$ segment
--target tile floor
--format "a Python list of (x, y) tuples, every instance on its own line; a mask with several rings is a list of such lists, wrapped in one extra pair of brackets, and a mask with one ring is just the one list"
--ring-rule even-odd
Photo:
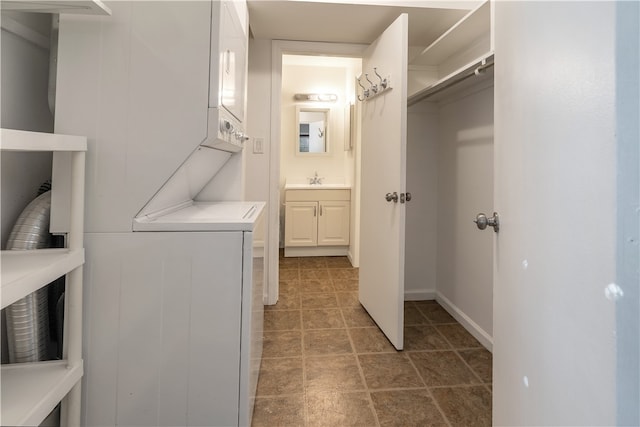
[(405, 350), (399, 352), (394, 349), (358, 302), (358, 270), (353, 268), (346, 257), (280, 258), (280, 298), (278, 304), (265, 308), (264, 350), (252, 426), (431, 426), (491, 426), (491, 403), (492, 355), (435, 301), (405, 302)]

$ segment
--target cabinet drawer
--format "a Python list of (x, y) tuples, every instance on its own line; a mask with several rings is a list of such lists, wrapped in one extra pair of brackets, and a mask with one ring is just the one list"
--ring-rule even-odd
[(315, 190), (286, 190), (285, 197), (285, 201), (314, 201), (325, 200), (346, 201), (350, 201), (350, 189), (321, 189)]

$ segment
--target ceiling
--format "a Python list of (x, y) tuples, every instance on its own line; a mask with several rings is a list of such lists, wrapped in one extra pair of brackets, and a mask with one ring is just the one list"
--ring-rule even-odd
[(448, 0), (441, 1), (431, 0), (356, 0), (348, 3), (337, 0), (248, 0), (249, 19), (251, 32), (255, 39), (267, 39), (370, 44), (402, 13), (409, 13), (409, 45), (426, 47), (472, 9), (478, 6), (483, 1), (473, 0), (468, 1)]

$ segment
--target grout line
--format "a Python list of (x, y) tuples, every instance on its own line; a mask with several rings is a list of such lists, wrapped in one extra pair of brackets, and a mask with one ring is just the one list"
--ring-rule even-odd
[[(370, 390), (365, 377), (364, 372), (360, 363), (359, 355), (350, 332), (347, 328), (346, 330), (354, 353), (356, 363), (360, 376), (363, 386), (364, 384), (366, 394), (369, 404), (369, 406), (373, 414), (376, 425), (378, 427), (380, 426), (380, 422), (378, 416), (374, 403), (372, 399)], [(344, 316), (341, 309), (341, 313), (346, 326), (346, 322)]]
[(307, 386), (306, 358), (304, 350), (304, 332), (305, 330), (302, 315), (302, 306), (300, 311), (301, 331), (301, 341), (302, 339), (301, 348), (302, 377), (303, 409), (303, 422), (306, 427), (309, 423), (308, 405)]
[(459, 353), (457, 348), (454, 351), (456, 355), (463, 363), (472, 373), (475, 377), (479, 380), (480, 384), (485, 384), (485, 383), (480, 376), (467, 362)]
[(426, 390), (432, 401), (435, 406), (442, 416), (448, 427), (453, 427), (451, 423), (446, 416), (440, 405), (431, 391), (427, 383), (420, 373), (420, 372), (412, 359), (407, 354), (407, 357), (420, 378), (426, 386)]

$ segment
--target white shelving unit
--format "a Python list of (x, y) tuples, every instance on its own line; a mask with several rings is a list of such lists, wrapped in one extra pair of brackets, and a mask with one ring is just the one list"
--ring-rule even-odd
[(83, 374), (82, 345), (82, 267), (84, 263), (83, 232), (85, 150), (87, 146), (85, 137), (0, 129), (0, 151), (36, 151), (71, 152), (71, 201), (69, 214), (71, 226), (67, 238), (67, 248), (23, 251), (1, 251), (0, 301), (3, 308), (45, 286), (56, 278), (67, 275), (65, 295), (65, 314), (63, 360), (2, 365), (0, 378), (1, 394), (0, 424), (18, 426), (40, 424), (59, 402), (63, 401), (62, 426), (80, 426), (80, 381)]
[(0, 3), (2, 10), (9, 10), (25, 12), (50, 13), (63, 13), (72, 14), (95, 15), (111, 15), (111, 10), (99, 0), (4, 0)]
[(407, 104), (411, 105), (445, 89), (454, 83), (464, 79), (477, 68), (493, 63), (492, 19), (490, 1), (486, 1), (466, 15), (419, 54), (412, 58), (409, 65), (410, 73), (414, 73), (419, 76), (416, 80), (427, 81), (420, 88), (409, 93)]

